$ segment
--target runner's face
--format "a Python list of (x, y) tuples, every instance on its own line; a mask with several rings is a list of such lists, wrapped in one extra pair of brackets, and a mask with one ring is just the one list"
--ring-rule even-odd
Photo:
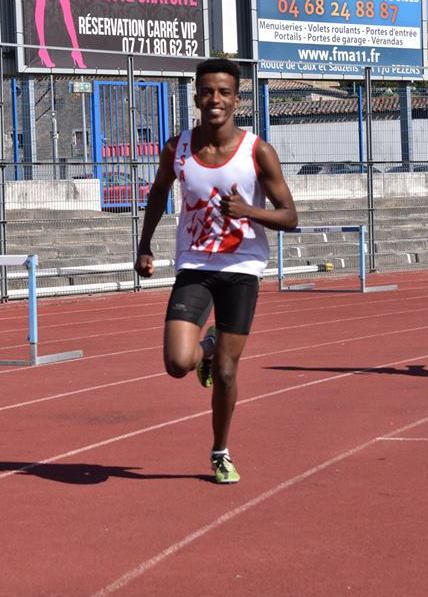
[(236, 85), (234, 77), (227, 73), (207, 73), (200, 78), (195, 98), (196, 106), (200, 109), (201, 113), (202, 122), (218, 127), (232, 118), (235, 110), (239, 104), (239, 95), (236, 89)]

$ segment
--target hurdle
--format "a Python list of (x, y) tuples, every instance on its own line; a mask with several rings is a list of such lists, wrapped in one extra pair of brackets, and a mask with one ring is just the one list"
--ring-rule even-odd
[(81, 358), (84, 353), (80, 350), (72, 351), (61, 353), (39, 356), (38, 351), (38, 326), (37, 303), (36, 270), (38, 263), (38, 259), (37, 255), (4, 255), (0, 257), (0, 267), (15, 266), (25, 266), (28, 272), (28, 339), (30, 352), (30, 356), (28, 360), (0, 360), (0, 365), (25, 366), (35, 366), (70, 360)]
[(359, 289), (334, 289), (330, 291), (339, 292), (360, 292), (365, 293), (391, 291), (396, 290), (398, 286), (395, 284), (371, 286), (367, 286), (366, 279), (365, 249), (366, 245), (365, 237), (366, 233), (366, 225), (337, 226), (323, 226), (313, 227), (309, 226), (297, 227), (286, 232), (282, 231), (278, 231), (278, 283), (279, 291), (298, 291), (311, 290), (315, 287), (315, 283), (294, 284), (284, 285), (285, 273), (297, 273), (328, 271), (333, 271), (333, 267), (328, 263), (321, 267), (317, 265), (309, 266), (297, 266), (293, 268), (285, 268), (283, 264), (284, 240), (284, 235), (299, 233), (303, 234), (320, 233), (324, 234), (331, 233), (358, 233), (358, 265)]

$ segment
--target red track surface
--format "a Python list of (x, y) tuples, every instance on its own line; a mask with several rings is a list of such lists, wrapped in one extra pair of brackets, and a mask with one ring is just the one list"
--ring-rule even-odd
[[(193, 375), (179, 381), (168, 378), (162, 370), (161, 340), (167, 292), (147, 292), (77, 299), (40, 301), (40, 355), (82, 348), (84, 359), (34, 368), (0, 367), (1, 597), (120, 595), (181, 596), (390, 597), (426, 597), (428, 593), (428, 466), (428, 271), (408, 274), (372, 275), (370, 284), (399, 283), (398, 291), (368, 294), (319, 292), (305, 293), (277, 293), (275, 286), (264, 282), (254, 325), (240, 368), (240, 393), (230, 447), (243, 480), (237, 486), (221, 487), (210, 482), (208, 460), (211, 439), (209, 393), (198, 386)], [(23, 304), (0, 305), (0, 359), (25, 356), (26, 312)]]

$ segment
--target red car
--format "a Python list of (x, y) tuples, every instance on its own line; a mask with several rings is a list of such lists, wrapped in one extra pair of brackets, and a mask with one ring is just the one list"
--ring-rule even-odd
[[(131, 177), (121, 173), (114, 173), (112, 174), (107, 174), (102, 178), (103, 196), (103, 207), (129, 207), (131, 203), (132, 193)], [(144, 207), (147, 201), (147, 197), (150, 190), (150, 183), (144, 180), (138, 179), (138, 205)]]

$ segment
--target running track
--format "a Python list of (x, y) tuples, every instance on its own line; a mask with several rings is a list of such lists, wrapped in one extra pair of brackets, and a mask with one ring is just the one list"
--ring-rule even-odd
[[(83, 348), (82, 360), (33, 368), (0, 367), (0, 459), (1, 597), (92, 596), (115, 594), (123, 596), (342, 597), (426, 597), (428, 593), (428, 364), (428, 271), (371, 276), (369, 284), (399, 283), (398, 291), (371, 294), (316, 292), (278, 294), (274, 285), (264, 282), (253, 329), (240, 368), (240, 393), (230, 447), (243, 480), (236, 486), (220, 487), (210, 481), (208, 459), (211, 438), (209, 393), (198, 386), (193, 373), (183, 380), (169, 379), (163, 372), (161, 355), (162, 327), (167, 291), (39, 301), (41, 354)], [(23, 303), (0, 304), (0, 358), (25, 357), (26, 312)]]

